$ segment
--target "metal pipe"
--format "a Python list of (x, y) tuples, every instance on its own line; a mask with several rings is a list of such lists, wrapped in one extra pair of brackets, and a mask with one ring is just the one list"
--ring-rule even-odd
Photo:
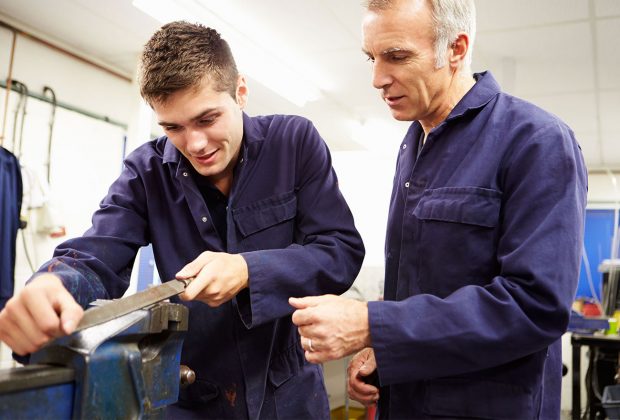
[(34, 35), (15, 27), (4, 21), (0, 20), (0, 26), (11, 30), (14, 34), (18, 34), (44, 45), (56, 51), (71, 57), (77, 60), (97, 68), (114, 76), (131, 83), (132, 79), (126, 75), (85, 58), (79, 55), (60, 47)]
[(44, 86), (43, 90), (43, 94), (45, 97), (49, 93), (50, 100), (52, 104), (49, 125), (48, 147), (47, 150), (47, 160), (46, 164), (47, 168), (47, 182), (51, 185), (50, 177), (51, 173), (51, 163), (52, 141), (53, 131), (55, 119), (56, 106), (57, 102), (55, 93), (53, 89), (48, 86)]
[[(127, 130), (128, 125), (122, 122), (114, 120), (106, 116), (97, 114), (72, 105), (60, 101), (56, 101), (56, 106), (97, 120), (103, 121), (107, 123)], [(44, 102), (52, 104), (52, 101), (47, 97), (33, 92), (29, 92), (28, 95), (29, 97), (37, 99)], [(0, 81), (0, 87), (4, 88), (8, 90), (7, 85), (4, 81)], [(15, 86), (11, 86), (11, 90), (19, 93), (20, 91), (15, 88)]]
[(2, 130), (0, 134), (0, 147), (3, 144), (5, 135), (6, 124), (6, 120), (8, 112), (8, 106), (10, 90), (11, 90), (13, 64), (15, 48), (17, 35), (16, 31), (12, 31), (13, 37), (10, 53), (8, 73), (7, 80), (7, 87), (5, 96), (4, 107)]

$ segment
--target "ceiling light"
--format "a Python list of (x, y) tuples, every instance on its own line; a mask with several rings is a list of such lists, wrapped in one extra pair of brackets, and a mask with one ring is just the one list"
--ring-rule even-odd
[[(227, 21), (206, 5), (207, 1), (191, 0), (133, 0), (134, 6), (162, 23), (171, 22), (177, 20), (202, 23), (206, 26), (216, 29), (229, 44), (232, 50), (240, 72), (249, 76), (292, 103), (300, 107), (304, 106), (306, 102), (317, 100), (321, 97), (321, 91), (309, 77), (296, 69), (307, 67), (303, 65), (296, 65), (287, 58), (290, 54), (285, 51), (273, 52), (264, 47), (265, 43), (259, 43), (255, 41), (252, 33), (243, 33), (229, 22), (237, 18), (233, 17)], [(236, 25), (242, 27), (247, 28), (247, 25)]]

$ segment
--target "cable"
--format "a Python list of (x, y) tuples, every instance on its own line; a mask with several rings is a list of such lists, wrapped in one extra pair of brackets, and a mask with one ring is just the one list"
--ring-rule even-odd
[(48, 92), (50, 96), (50, 102), (52, 106), (51, 111), (49, 125), (48, 149), (47, 152), (47, 160), (46, 164), (47, 168), (47, 181), (50, 186), (51, 184), (50, 180), (51, 166), (52, 137), (55, 119), (56, 108), (57, 106), (56, 95), (54, 91), (51, 87), (44, 86), (43, 90), (43, 94), (45, 97)]
[(24, 189), (24, 197), (27, 196), (25, 213), (25, 220), (20, 218), (22, 221), (22, 226), (20, 229), (22, 237), (22, 241), (25, 258), (33, 275), (35, 271), (34, 266), (28, 247), (26, 239), (26, 231), (31, 220), (33, 186), (34, 182), (33, 179), (33, 175), (29, 169), (25, 165), (20, 165), (22, 176), (27, 181), (28, 189)]
[[(23, 105), (23, 101), (25, 100), (23, 93), (22, 87), (22, 83), (15, 80), (11, 83), (16, 87), (19, 95), (18, 102), (15, 109), (15, 113), (13, 122), (12, 141), (12, 147), (14, 152), (16, 152), (16, 148), (18, 127), (18, 122), (20, 111)], [(15, 153), (16, 156), (19, 160), (19, 156)]]
[(22, 113), (19, 136), (19, 147), (17, 156), (20, 160), (21, 158), (23, 143), (23, 133), (25, 120), (27, 112), (27, 107), (28, 89), (25, 84), (21, 83), (21, 88), (22, 90), (21, 95), (23, 95), (24, 101), (23, 99)]

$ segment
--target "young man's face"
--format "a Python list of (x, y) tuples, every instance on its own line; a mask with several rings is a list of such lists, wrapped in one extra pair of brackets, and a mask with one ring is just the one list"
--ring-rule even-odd
[(247, 87), (244, 79), (240, 76), (237, 83), (236, 98), (231, 97), (230, 93), (215, 91), (207, 78), (198, 88), (189, 88), (174, 93), (163, 103), (153, 103), (153, 108), (159, 123), (171, 142), (189, 161), (198, 173), (209, 178), (214, 185), (218, 186), (221, 181), (230, 177), (238, 157), (243, 134), (243, 121), (242, 112), (247, 100)]
[(383, 10), (370, 10), (366, 12), (363, 22), (363, 49), (373, 63), (373, 86), (381, 91), (381, 95), (395, 119), (405, 121), (433, 119), (445, 105), (446, 93), (449, 87), (451, 78), (449, 67), (435, 68), (434, 33), (430, 8), (426, 0), (400, 0), (395, 3), (394, 7)]

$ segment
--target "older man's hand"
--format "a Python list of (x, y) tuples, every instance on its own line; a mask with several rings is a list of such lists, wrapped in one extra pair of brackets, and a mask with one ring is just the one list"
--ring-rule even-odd
[(300, 298), (290, 298), (289, 303), (297, 309), (293, 314), (292, 319), (293, 323), (298, 326), (298, 330), (301, 337), (301, 344), (305, 351), (305, 356), (308, 361), (314, 363), (320, 363), (341, 358), (354, 353), (370, 345), (370, 338), (367, 303), (333, 295), (325, 295)]
[(372, 383), (369, 379), (372, 374), (376, 372), (377, 367), (373, 348), (365, 348), (352, 357), (349, 363), (347, 371), (348, 379), (348, 394), (350, 398), (361, 403), (367, 407), (376, 404), (379, 398), (378, 379), (376, 383)]

